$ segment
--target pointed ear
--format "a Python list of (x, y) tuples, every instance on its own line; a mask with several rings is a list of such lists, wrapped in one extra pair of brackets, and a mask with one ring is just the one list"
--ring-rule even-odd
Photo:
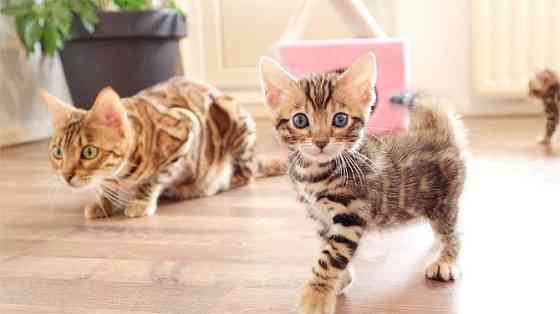
[(127, 118), (127, 114), (119, 96), (111, 87), (106, 87), (99, 92), (95, 100), (92, 108), (88, 113), (87, 120), (88, 124), (98, 127), (112, 128), (118, 131), (122, 136), (124, 134)]
[(282, 99), (293, 89), (296, 88), (296, 79), (281, 66), (281, 65), (271, 58), (267, 57), (262, 57), (259, 63), (261, 83), (266, 103), (271, 109), (275, 109), (282, 103)]
[(375, 96), (374, 88), (376, 83), (377, 75), (376, 56), (371, 52), (369, 52), (357, 59), (338, 79), (335, 87), (337, 92), (359, 103), (365, 107), (369, 107)]
[(71, 105), (67, 104), (56, 97), (50, 94), (46, 90), (42, 89), (39, 92), (41, 97), (43, 101), (47, 106), (48, 110), (52, 116), (53, 126), (56, 128), (62, 128), (68, 121), (71, 117), (72, 113), (77, 110)]

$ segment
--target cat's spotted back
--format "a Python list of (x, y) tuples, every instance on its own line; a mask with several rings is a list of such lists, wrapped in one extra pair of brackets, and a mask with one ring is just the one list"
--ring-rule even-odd
[(180, 199), (211, 195), (235, 187), (244, 185), (259, 174), (276, 175), (284, 172), (283, 161), (257, 159), (255, 149), (256, 131), (254, 122), (248, 113), (232, 98), (207, 85), (181, 77), (177, 77), (148, 89), (132, 97), (122, 99), (110, 88), (101, 90), (90, 112), (76, 109), (45, 93), (44, 97), (53, 115), (53, 120), (56, 130), (50, 145), (52, 165), (56, 172), (72, 187), (95, 186), (101, 190), (100, 201), (87, 207), (85, 213), (87, 217), (107, 216), (121, 209), (130, 217), (154, 214), (160, 193)]

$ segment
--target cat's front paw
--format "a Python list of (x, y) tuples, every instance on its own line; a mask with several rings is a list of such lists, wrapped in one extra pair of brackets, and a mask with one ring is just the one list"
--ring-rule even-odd
[(127, 217), (132, 218), (147, 216), (150, 216), (154, 214), (156, 210), (156, 208), (155, 204), (151, 204), (145, 201), (140, 201), (136, 200), (138, 201), (134, 201), (125, 209), (124, 213)]
[(349, 290), (353, 283), (354, 274), (353, 270), (349, 265), (341, 276), (337, 291), (337, 295), (341, 295), (345, 293)]
[(301, 314), (334, 314), (335, 310), (336, 302), (336, 296), (334, 292), (329, 290), (324, 287), (312, 283), (308, 283), (304, 288), (302, 296), (299, 304), (298, 313)]
[(108, 217), (112, 215), (111, 214), (111, 210), (103, 208), (100, 204), (96, 203), (91, 203), (93, 204), (88, 204), (84, 209), (84, 215), (86, 219), (109, 218)]
[(450, 262), (439, 261), (435, 261), (427, 266), (425, 273), (426, 277), (433, 280), (444, 281), (444, 282), (456, 280), (460, 277), (460, 270), (456, 263)]

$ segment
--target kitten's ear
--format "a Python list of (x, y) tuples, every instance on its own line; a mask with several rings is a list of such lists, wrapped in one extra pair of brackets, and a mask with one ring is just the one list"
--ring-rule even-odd
[(60, 128), (64, 126), (68, 121), (71, 117), (72, 113), (77, 110), (71, 105), (67, 104), (61, 100), (54, 96), (50, 94), (42, 88), (39, 92), (41, 97), (43, 100), (52, 116), (53, 126), (56, 128)]
[(95, 126), (99, 126), (118, 130), (121, 135), (124, 134), (127, 118), (127, 113), (122, 103), (119, 95), (110, 87), (106, 87), (98, 93), (92, 108), (88, 113), (87, 121)]
[(279, 64), (271, 58), (267, 57), (262, 57), (259, 64), (260, 72), (261, 84), (267, 105), (272, 109), (276, 109), (282, 102), (282, 98), (289, 93), (289, 91), (296, 87), (296, 79)]
[(358, 59), (340, 76), (336, 83), (335, 89), (345, 97), (349, 97), (355, 101), (359, 102), (363, 107), (369, 107), (375, 96), (374, 88), (376, 83), (377, 75), (377, 68), (375, 55), (371, 52), (369, 52)]

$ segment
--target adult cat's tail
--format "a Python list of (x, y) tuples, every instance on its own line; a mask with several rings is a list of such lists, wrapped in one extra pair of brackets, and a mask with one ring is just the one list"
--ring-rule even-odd
[(287, 173), (288, 163), (286, 158), (282, 158), (278, 157), (278, 158), (267, 157), (262, 155), (258, 155), (256, 159), (257, 163), (257, 167), (256, 178), (262, 178), (267, 177), (278, 176), (283, 175)]
[(451, 110), (452, 105), (451, 102), (445, 99), (418, 92), (410, 91), (404, 91), (391, 97), (391, 103), (403, 105), (409, 108), (411, 113), (411, 119), (409, 132), (422, 133), (439, 142), (452, 142), (461, 148), (466, 147), (467, 143), (466, 130), (460, 117)]

